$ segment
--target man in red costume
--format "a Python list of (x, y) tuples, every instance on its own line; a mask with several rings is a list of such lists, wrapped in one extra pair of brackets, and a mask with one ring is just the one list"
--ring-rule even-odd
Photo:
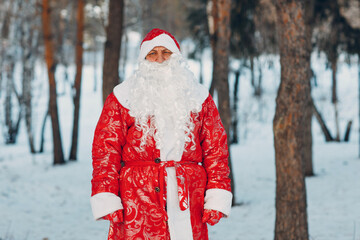
[(223, 217), (230, 214), (232, 195), (230, 187), (228, 160), (227, 137), (219, 116), (215, 103), (205, 87), (200, 85), (182, 57), (179, 44), (171, 34), (161, 29), (154, 29), (147, 34), (140, 47), (139, 67), (131, 77), (114, 88), (113, 93), (108, 96), (96, 128), (93, 144), (93, 171), (91, 204), (94, 218), (110, 220), (109, 239), (116, 240), (122, 239), (179, 240), (199, 240), (208, 239), (207, 224), (214, 225)]

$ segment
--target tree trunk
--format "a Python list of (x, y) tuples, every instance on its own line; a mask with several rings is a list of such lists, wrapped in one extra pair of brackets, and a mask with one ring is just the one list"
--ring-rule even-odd
[(254, 57), (252, 56), (250, 56), (250, 64), (251, 80), (251, 86), (255, 88), (255, 80), (254, 65)]
[(200, 84), (203, 84), (204, 81), (203, 78), (204, 80), (203, 75), (203, 70), (204, 66), (202, 58), (203, 53), (201, 50), (199, 61), (200, 68), (199, 72), (200, 70), (199, 75), (199, 80)]
[(32, 153), (36, 153), (35, 147), (34, 144), (34, 139), (32, 125), (32, 84), (31, 84), (33, 77), (34, 72), (33, 72), (35, 64), (34, 65), (32, 59), (27, 58), (29, 59), (23, 59), (23, 103), (25, 111), (25, 123), (28, 136), (28, 140), (31, 154)]
[[(215, 64), (215, 62), (218, 62), (217, 57), (217, 53), (215, 52), (217, 47), (218, 38), (217, 34), (219, 21), (219, 12), (220, 12), (218, 8), (217, 0), (208, 0), (207, 6), (210, 10), (211, 11), (207, 11), (208, 17), (208, 22), (210, 39), (211, 49), (212, 47), (213, 64)], [(216, 87), (218, 79), (214, 77), (214, 73), (215, 65), (213, 65), (213, 75), (209, 91), (210, 95), (214, 96), (214, 94)]]
[(281, 65), (281, 80), (276, 101), (276, 111), (273, 123), (276, 166), (276, 209), (275, 240), (308, 240), (308, 231), (306, 201), (306, 191), (304, 175), (304, 166), (301, 154), (303, 150), (304, 113), (309, 110), (306, 106), (307, 99), (311, 96), (308, 81), (306, 64), (307, 55), (305, 38), (304, 1), (288, 0), (276, 0), (277, 22), (277, 29), (279, 36), (280, 61)]
[[(6, 77), (5, 108), (5, 125), (7, 130), (6, 141), (5, 139), (6, 144), (15, 144), (16, 142), (18, 130), (16, 126), (19, 124), (14, 124), (13, 119), (13, 106), (12, 99), (14, 87), (13, 83), (14, 79), (13, 80), (14, 74), (14, 63), (12, 57), (8, 56), (6, 70)], [(21, 106), (19, 103), (19, 111), (21, 111)], [(20, 117), (22, 115), (19, 115), (19, 119)]]
[(84, 0), (78, 0), (77, 13), (77, 40), (75, 56), (76, 62), (76, 71), (75, 82), (73, 87), (74, 91), (73, 101), (74, 101), (73, 129), (72, 134), (72, 142), (70, 152), (69, 160), (77, 160), (78, 139), (79, 125), (80, 104), (81, 82), (82, 77), (83, 57), (83, 44), (84, 22)]
[(116, 85), (120, 83), (119, 74), (119, 61), (121, 45), (122, 34), (123, 28), (123, 20), (124, 0), (110, 0), (109, 7), (109, 11), (108, 24), (106, 28), (106, 35), (107, 39), (105, 43), (104, 55), (103, 72), (103, 81), (102, 85), (103, 93), (103, 104), (108, 96), (113, 90)]
[[(212, 11), (215, 16), (213, 16), (215, 20), (214, 25), (218, 27), (215, 28), (215, 38), (213, 52), (213, 68), (212, 81), (214, 84), (218, 94), (218, 103), (220, 116), (228, 137), (229, 152), (230, 154), (230, 141), (231, 113), (230, 104), (228, 76), (229, 68), (229, 56), (230, 34), (230, 20), (231, 0), (213, 0), (213, 5), (217, 11)], [(233, 206), (236, 202), (235, 197), (235, 189), (234, 178), (232, 172), (231, 159), (229, 154), (229, 159), (230, 175), (232, 186), (232, 190), (234, 195), (233, 200)]]
[(240, 80), (240, 70), (239, 70), (235, 72), (234, 92), (233, 98), (232, 121), (232, 137), (231, 144), (235, 144), (239, 143), (238, 134), (238, 108), (238, 91)]
[(45, 134), (46, 121), (49, 115), (49, 106), (48, 109), (46, 112), (42, 123), (41, 134), (40, 142), (39, 153), (43, 153), (44, 151)]
[(332, 78), (332, 98), (331, 102), (334, 104), (338, 101), (337, 94), (337, 83), (336, 79), (337, 67), (337, 58), (335, 59), (331, 59)]
[(352, 120), (350, 120), (347, 125), (346, 130), (344, 137), (344, 142), (348, 142), (350, 137), (351, 128), (352, 124)]
[(336, 131), (335, 141), (340, 141), (340, 130), (339, 125), (338, 106), (337, 87), (337, 81), (336, 77), (337, 71), (337, 56), (336, 58), (332, 59), (331, 63), (332, 73), (332, 102), (334, 106), (335, 119), (335, 123)]
[(307, 109), (304, 114), (304, 130), (303, 144), (304, 148), (302, 152), (302, 156), (304, 164), (304, 172), (305, 176), (313, 176), (314, 174), (313, 170), (312, 149), (312, 124), (313, 108), (313, 104), (311, 96), (311, 83), (312, 73), (311, 64), (312, 42), (312, 36), (314, 24), (314, 12), (315, 0), (305, 0), (305, 34), (306, 48), (307, 54), (306, 63), (308, 83), (309, 92), (310, 92), (309, 96), (306, 100), (306, 107)]
[(331, 134), (327, 126), (320, 113), (317, 109), (314, 103), (312, 101), (313, 113), (314, 113), (316, 118), (318, 121), (323, 132), (325, 137), (325, 141), (327, 142), (334, 141), (334, 139)]
[(5, 125), (7, 130), (6, 143), (7, 144), (12, 143), (12, 139), (11, 136), (12, 136), (11, 132), (13, 127), (12, 120), (12, 101), (11, 103), (12, 95), (12, 79), (10, 74), (9, 71), (12, 71), (10, 67), (8, 67), (6, 72), (6, 76), (5, 101)]
[[(32, 154), (36, 153), (34, 141), (33, 127), (32, 120), (32, 81), (34, 77), (35, 63), (37, 55), (37, 50), (39, 46), (39, 34), (33, 20), (34, 17), (37, 18), (37, 16), (35, 16), (35, 12), (31, 12), (24, 15), (22, 21), (21, 41), (22, 53), (22, 65), (23, 69), (22, 74), (22, 103), (24, 108), (25, 114), (25, 122), (28, 138), (29, 147)], [(36, 2), (30, 1), (25, 3), (25, 9)]]
[(358, 115), (358, 120), (359, 122), (358, 121), (359, 134), (358, 132), (359, 138), (359, 159), (360, 157), (360, 54), (358, 54), (358, 109), (359, 107), (358, 112), (359, 110)]
[(254, 87), (255, 91), (254, 89), (254, 96), (258, 98), (260, 98), (262, 93), (262, 77), (263, 79), (262, 67), (261, 63), (259, 63), (259, 67), (258, 69), (259, 73), (258, 80)]
[(53, 36), (51, 30), (51, 10), (49, 4), (49, 0), (42, 0), (43, 5), (42, 14), (43, 35), (44, 39), (45, 49), (45, 59), (47, 67), (49, 83), (49, 104), (51, 120), (52, 124), (53, 146), (53, 152), (54, 156), (53, 165), (65, 163), (62, 145), (60, 127), (59, 119), (58, 115), (57, 98), (57, 94), (55, 76), (56, 63), (55, 63), (53, 54), (54, 52), (53, 40)]

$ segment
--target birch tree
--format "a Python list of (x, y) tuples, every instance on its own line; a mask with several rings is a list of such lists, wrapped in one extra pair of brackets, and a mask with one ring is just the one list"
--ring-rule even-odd
[(33, 120), (33, 115), (32, 98), (33, 92), (32, 83), (34, 79), (35, 75), (34, 71), (35, 69), (35, 63), (38, 56), (39, 40), (39, 36), (40, 36), (38, 28), (40, 24), (40, 19), (35, 9), (36, 7), (36, 0), (30, 0), (24, 2), (21, 24), (21, 35), (20, 44), (22, 51), (21, 61), (22, 65), (22, 103), (24, 110), (24, 117), (30, 151), (32, 153), (36, 153), (34, 141)]
[[(1, 43), (1, 64), (2, 70), (1, 72), (5, 82), (5, 99), (4, 103), (5, 131), (5, 144), (15, 144), (17, 139), (22, 114), (21, 101), (20, 97), (15, 87), (14, 82), (14, 71), (16, 60), (17, 53), (16, 48), (17, 41), (16, 40), (20, 22), (16, 16), (22, 2), (12, 1), (6, 5), (4, 4), (5, 11), (4, 16), (4, 20), (2, 24), (1, 35), (2, 40)], [(17, 99), (18, 107), (18, 111), (16, 115), (16, 110), (15, 99)]]

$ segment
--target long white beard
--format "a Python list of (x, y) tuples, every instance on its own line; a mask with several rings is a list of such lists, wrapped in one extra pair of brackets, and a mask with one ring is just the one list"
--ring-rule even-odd
[(141, 148), (143, 147), (148, 137), (154, 137), (157, 149), (161, 149), (163, 143), (161, 140), (163, 136), (165, 128), (169, 126), (167, 121), (172, 121), (177, 143), (194, 141), (192, 132), (194, 125), (191, 116), (191, 112), (198, 113), (201, 109), (201, 103), (197, 99), (199, 88), (199, 84), (194, 75), (189, 69), (182, 55), (172, 54), (169, 60), (162, 63), (152, 62), (146, 60), (140, 61), (138, 69), (131, 78), (126, 81), (131, 81), (131, 95), (129, 103), (129, 114), (134, 117), (136, 126), (143, 134), (141, 141)]

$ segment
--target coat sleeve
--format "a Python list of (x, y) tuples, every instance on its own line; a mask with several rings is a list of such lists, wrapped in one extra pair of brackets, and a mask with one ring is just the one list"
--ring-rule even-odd
[(228, 164), (228, 159), (229, 155), (227, 143), (227, 136), (221, 121), (219, 113), (215, 104), (210, 94), (203, 104), (202, 115), (203, 113), (203, 119), (200, 137), (201, 144), (203, 155), (203, 165), (207, 174), (207, 185), (205, 195), (205, 203), (204, 208), (216, 210), (221, 212), (228, 216), (230, 213), (232, 199), (231, 186), (229, 175), (230, 171)]
[(92, 184), (91, 205), (94, 217), (96, 220), (123, 207), (119, 195), (119, 174), (121, 167), (121, 162), (122, 146), (124, 145), (126, 134), (126, 124), (123, 119), (120, 105), (116, 98), (113, 94), (110, 94), (105, 103), (100, 117), (95, 130), (92, 148), (93, 169), (92, 180)]

